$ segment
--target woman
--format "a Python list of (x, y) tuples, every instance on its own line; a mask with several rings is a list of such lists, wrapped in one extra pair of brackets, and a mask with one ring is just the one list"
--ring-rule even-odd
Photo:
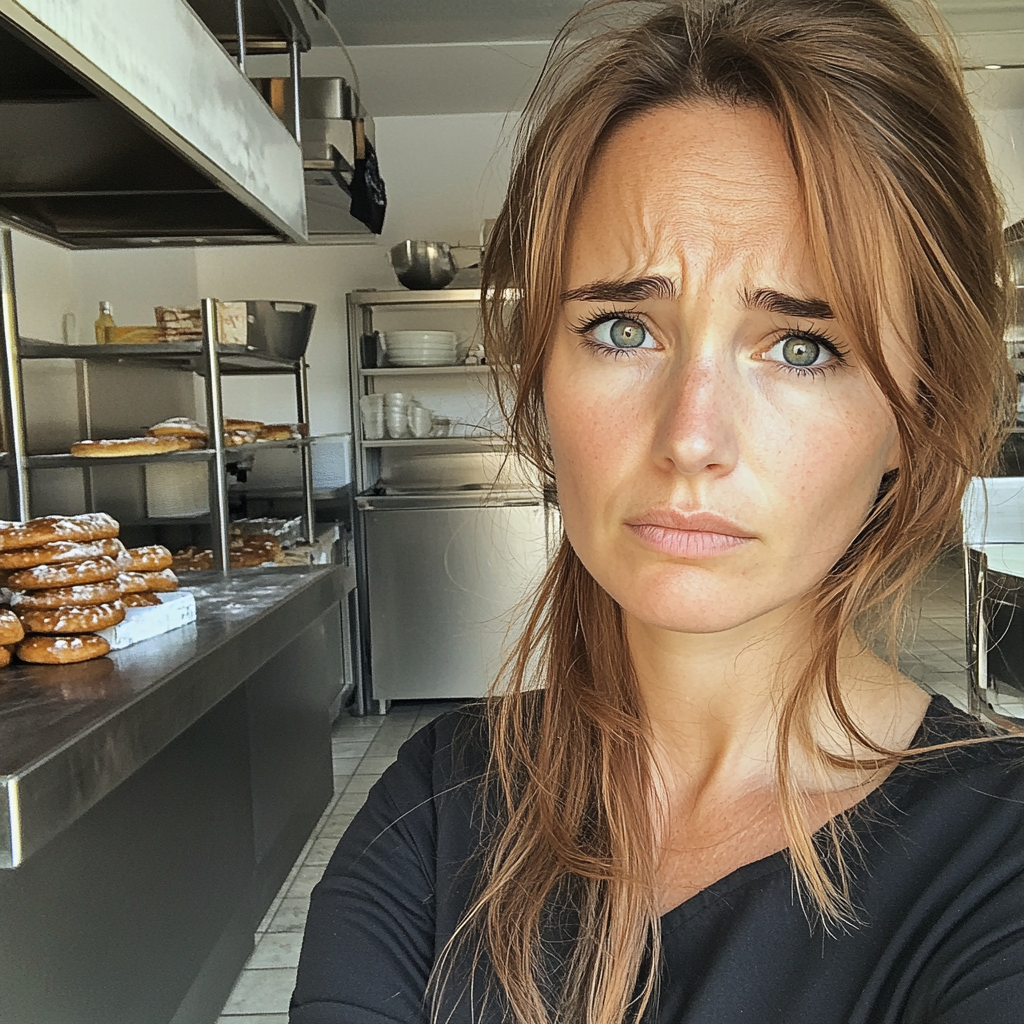
[(356, 818), (313, 895), (291, 1017), (293, 1024), (487, 1021), (616, 1024), (640, 1020), (692, 1024), (1000, 1024), (1024, 1019), (1024, 776), (1013, 741), (993, 738), (870, 652), (865, 639), (873, 622), (896, 626), (914, 578), (958, 531), (958, 502), (969, 477), (988, 473), (1000, 441), (1011, 388), (1002, 340), (1005, 315), (1000, 210), (955, 65), (925, 44), (883, 0), (685, 0), (655, 5), (603, 5), (599, 13), (634, 19), (568, 48), (563, 36), (529, 108), (525, 139), (486, 259), (484, 312), (489, 355), (515, 384), (508, 415), (514, 442), (554, 480), (566, 532), (496, 696), (485, 709), (449, 714), (409, 741)]

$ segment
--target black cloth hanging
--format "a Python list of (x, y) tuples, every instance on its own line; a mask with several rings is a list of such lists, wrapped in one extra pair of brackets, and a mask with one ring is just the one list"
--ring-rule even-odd
[(387, 202), (385, 184), (381, 176), (374, 147), (365, 135), (364, 119), (354, 121), (355, 151), (356, 158), (351, 188), (350, 214), (377, 234), (382, 232)]

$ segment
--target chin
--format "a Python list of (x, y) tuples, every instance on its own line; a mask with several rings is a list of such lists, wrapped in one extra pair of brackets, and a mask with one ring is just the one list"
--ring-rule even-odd
[(715, 578), (706, 570), (660, 566), (653, 573), (634, 568), (602, 578), (595, 574), (595, 578), (630, 618), (651, 627), (679, 633), (706, 634), (725, 632), (742, 627), (791, 604), (802, 595), (793, 589), (791, 580), (786, 586), (747, 578)]

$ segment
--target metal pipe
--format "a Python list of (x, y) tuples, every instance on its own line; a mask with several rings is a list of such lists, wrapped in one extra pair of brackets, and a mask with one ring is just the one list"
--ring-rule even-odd
[(209, 487), (214, 568), (226, 576), (230, 571), (229, 534), (230, 523), (226, 477), (222, 398), (219, 362), (219, 325), (217, 313), (217, 299), (205, 298), (201, 301), (203, 332), (203, 349), (205, 377), (208, 445), (213, 451), (213, 465), (209, 466)]
[(235, 10), (236, 30), (238, 42), (238, 51), (237, 60), (238, 66), (243, 75), (246, 73), (246, 53), (245, 30), (244, 0), (235, 0)]
[[(315, 541), (315, 507), (313, 497), (312, 464), (312, 455), (311, 444), (307, 442), (300, 445), (303, 500), (303, 525), (306, 541), (311, 544)], [(303, 356), (296, 363), (296, 392), (298, 421), (309, 426), (309, 394), (307, 364)]]
[(17, 316), (12, 232), (3, 228), (0, 232), (0, 336), (0, 371), (2, 375), (2, 436), (7, 458), (11, 512), (22, 522), (31, 518), (22, 378), (19, 350), (19, 330)]
[(298, 40), (293, 38), (289, 45), (290, 73), (292, 92), (293, 120), (293, 135), (297, 144), (301, 147), (302, 142), (301, 135), (300, 83), (301, 69), (301, 53)]

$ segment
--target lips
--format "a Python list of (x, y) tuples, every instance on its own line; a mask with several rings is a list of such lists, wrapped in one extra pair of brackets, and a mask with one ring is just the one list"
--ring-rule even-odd
[(685, 511), (674, 509), (650, 510), (627, 521), (625, 525), (646, 546), (673, 557), (686, 558), (705, 558), (723, 554), (748, 544), (756, 536), (725, 517), (706, 511)]

